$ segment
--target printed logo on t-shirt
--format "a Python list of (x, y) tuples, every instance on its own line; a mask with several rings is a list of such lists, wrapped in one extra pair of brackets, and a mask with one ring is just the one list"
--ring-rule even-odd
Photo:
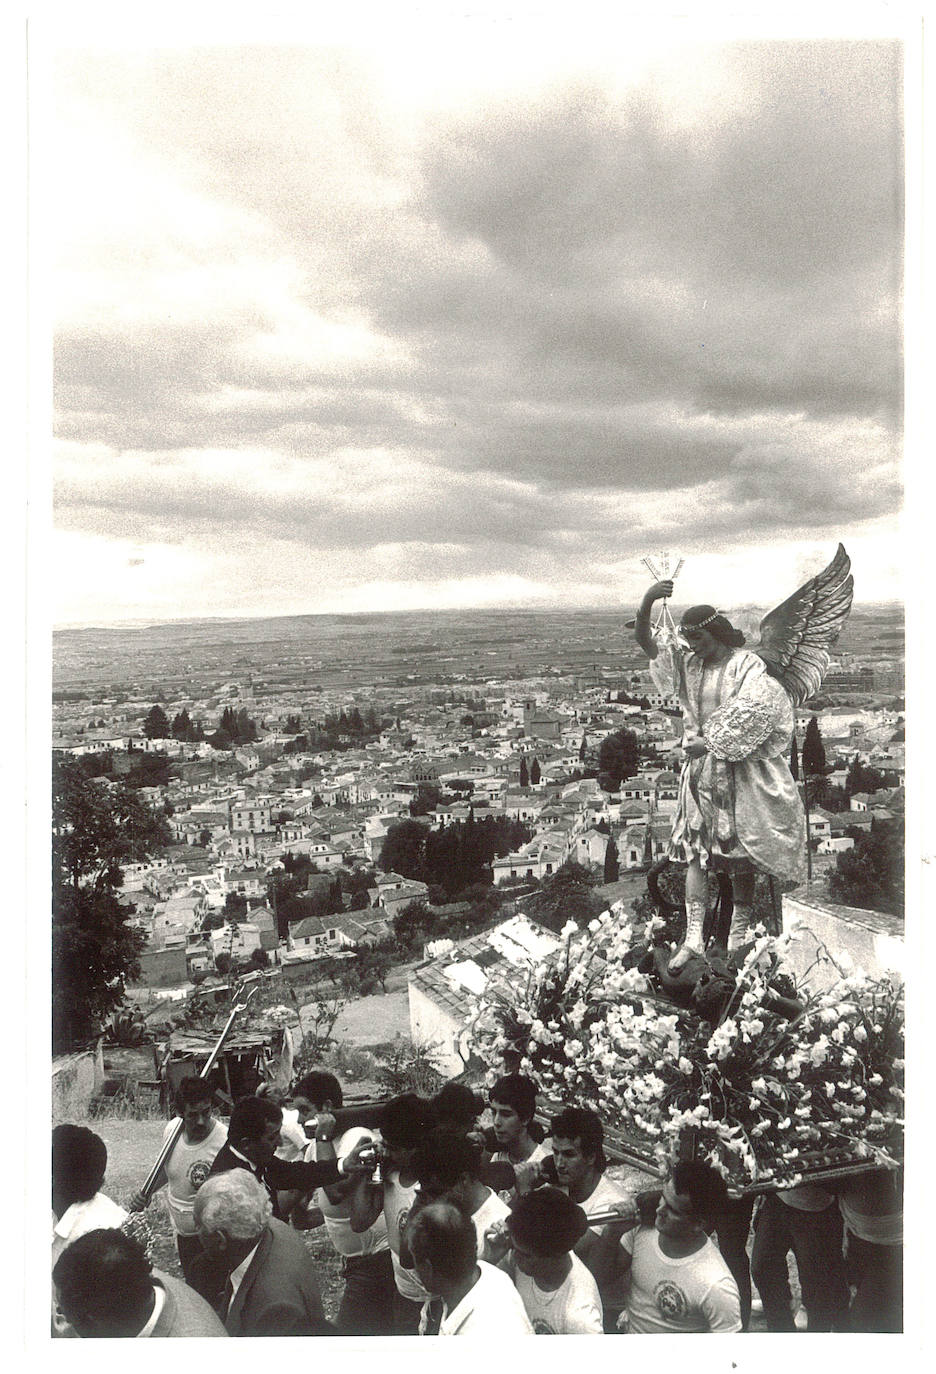
[(552, 1335), (556, 1334), (555, 1330), (548, 1322), (541, 1318), (535, 1318), (532, 1323), (534, 1334), (541, 1334)]
[(665, 1318), (671, 1320), (678, 1320), (685, 1317), (688, 1307), (687, 1299), (682, 1289), (670, 1280), (662, 1280), (655, 1286), (654, 1297), (658, 1311)]
[(411, 1208), (406, 1206), (399, 1213), (397, 1219), (397, 1232), (400, 1237), (404, 1232)]
[(193, 1191), (197, 1191), (205, 1181), (209, 1175), (211, 1166), (211, 1161), (200, 1159), (193, 1162), (188, 1171), (187, 1177)]

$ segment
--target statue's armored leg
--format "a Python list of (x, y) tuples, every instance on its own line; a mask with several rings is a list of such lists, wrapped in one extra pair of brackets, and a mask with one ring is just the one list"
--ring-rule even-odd
[(734, 906), (728, 940), (729, 951), (744, 945), (750, 938), (750, 931), (755, 922), (754, 917), (753, 904), (756, 873), (752, 866), (745, 864), (734, 867), (731, 874)]
[(671, 960), (668, 966), (670, 972), (677, 972), (687, 961), (692, 953), (702, 954), (703, 950), (703, 924), (707, 907), (708, 877), (699, 860), (694, 858), (688, 866), (686, 878), (686, 900), (687, 928), (683, 943)]

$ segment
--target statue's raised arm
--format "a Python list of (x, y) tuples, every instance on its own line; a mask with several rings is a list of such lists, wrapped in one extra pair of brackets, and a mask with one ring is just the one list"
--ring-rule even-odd
[(796, 706), (800, 706), (818, 691), (830, 661), (830, 650), (835, 644), (851, 608), (854, 588), (850, 560), (841, 542), (834, 557), (824, 570), (809, 580), (785, 601), (765, 616), (760, 625), (760, 642), (755, 650), (765, 662), (771, 675), (780, 681)]

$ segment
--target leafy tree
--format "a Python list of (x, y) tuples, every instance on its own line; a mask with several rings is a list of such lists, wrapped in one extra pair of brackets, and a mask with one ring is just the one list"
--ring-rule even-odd
[(238, 921), (246, 916), (248, 909), (247, 898), (243, 893), (229, 892), (226, 896), (223, 910), (228, 921)]
[(165, 739), (171, 736), (169, 721), (163, 708), (157, 704), (152, 707), (145, 718), (143, 724), (143, 733), (147, 739)]
[(122, 905), (117, 897), (123, 882), (122, 864), (147, 858), (170, 839), (166, 823), (133, 790), (87, 778), (74, 759), (55, 760), (52, 768), (52, 886), (53, 1046), (58, 1051), (89, 1040), (105, 1017), (122, 1004), (126, 982), (139, 975), (139, 958), (146, 938), (126, 923), (134, 908)]
[(568, 920), (573, 920), (582, 928), (603, 909), (603, 902), (593, 893), (594, 879), (588, 870), (573, 861), (567, 861), (553, 874), (543, 880), (538, 891), (525, 898), (525, 907), (529, 915), (555, 933), (559, 933)]
[(403, 877), (420, 879), (422, 875), (427, 828), (414, 820), (404, 820), (398, 824), (390, 827), (383, 843), (379, 864), (382, 871), (399, 873)]
[(881, 772), (861, 762), (860, 757), (856, 754), (848, 771), (844, 786), (846, 795), (849, 799), (857, 793), (872, 793), (884, 787), (884, 778)]
[(403, 948), (410, 948), (438, 935), (441, 929), (440, 919), (425, 901), (415, 900), (409, 903), (393, 918), (392, 923), (396, 939)]
[(267, 951), (261, 947), (257, 947), (252, 950), (249, 959), (249, 963), (255, 967), (261, 968), (269, 965), (269, 956)]
[(393, 951), (387, 943), (365, 944), (355, 946), (354, 951), (357, 956), (355, 968), (359, 979), (360, 995), (371, 995), (379, 984), (381, 991), (386, 992), (386, 979), (394, 965)]
[(860, 835), (853, 848), (837, 855), (836, 868), (829, 874), (829, 892), (833, 899), (844, 904), (902, 916), (904, 912), (904, 840), (901, 827), (891, 823)]
[(186, 708), (185, 708), (174, 717), (172, 724), (172, 737), (184, 742), (194, 742), (204, 737), (201, 727), (193, 723)]
[(525, 757), (521, 756), (519, 775), (519, 783), (522, 788), (528, 787), (530, 781), (529, 772)]
[(357, 911), (369, 909), (369, 901), (367, 891), (359, 891), (352, 894), (349, 906), (349, 911)]
[(587, 749), (587, 735), (583, 731), (583, 734), (579, 749), (579, 761), (584, 762), (586, 757)]
[(541, 771), (538, 759), (534, 757), (530, 770), (530, 783), (533, 787), (539, 784), (541, 777)]
[(801, 759), (803, 773), (806, 777), (819, 776), (824, 776), (827, 771), (826, 756), (817, 719), (814, 714), (808, 722), (804, 738)]
[(617, 847), (613, 836), (609, 836), (604, 858), (603, 879), (605, 884), (617, 882), (619, 878), (619, 857)]
[(639, 758), (637, 738), (633, 731), (623, 728), (610, 734), (603, 739), (599, 748), (598, 775), (599, 784), (605, 791), (616, 792), (622, 781), (637, 773), (639, 766)]
[(409, 807), (411, 816), (426, 815), (433, 811), (442, 797), (442, 791), (436, 784), (428, 783), (420, 783)]
[(206, 848), (210, 845), (212, 836), (211, 837), (211, 832), (208, 828), (204, 828), (199, 832), (198, 842), (199, 846)]
[(285, 733), (297, 735), (301, 733), (301, 722), (299, 714), (289, 714), (285, 724)]
[(217, 971), (222, 977), (226, 977), (231, 971), (233, 966), (233, 960), (231, 955), (227, 952), (221, 950), (215, 958), (215, 966)]

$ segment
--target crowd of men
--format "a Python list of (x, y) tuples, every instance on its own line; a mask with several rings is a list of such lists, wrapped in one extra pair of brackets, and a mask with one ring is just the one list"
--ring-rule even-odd
[[(460, 1082), (447, 1083), (433, 1099), (408, 1092), (378, 1106), (345, 1108), (339, 1080), (324, 1070), (304, 1075), (284, 1102), (268, 1090), (237, 1101), (226, 1126), (215, 1117), (210, 1088), (202, 1079), (184, 1079), (166, 1136), (182, 1130), (152, 1188), (131, 1195), (130, 1212), (145, 1210), (155, 1192), (165, 1187), (183, 1280), (153, 1267), (143, 1247), (126, 1230), (129, 1214), (104, 1193), (107, 1147), (89, 1128), (64, 1124), (53, 1130), (53, 1335), (72, 1338), (173, 1336), (622, 1334), (731, 1333), (749, 1329), (754, 1279), (768, 1331), (796, 1330), (786, 1257), (794, 1254), (808, 1330), (897, 1331), (902, 1323), (902, 1208), (899, 1177), (882, 1171), (846, 1180), (835, 1193), (812, 1183), (761, 1198), (732, 1199), (718, 1170), (699, 1160), (676, 1162), (659, 1189), (633, 1195), (608, 1174), (601, 1121), (591, 1109), (570, 1106), (551, 1118), (548, 1134), (536, 1122), (536, 1087), (516, 1073), (498, 1079), (486, 1100)], [(326, 1318), (315, 1263), (302, 1235), (321, 1226), (341, 1260), (342, 1292), (336, 1316)]]

